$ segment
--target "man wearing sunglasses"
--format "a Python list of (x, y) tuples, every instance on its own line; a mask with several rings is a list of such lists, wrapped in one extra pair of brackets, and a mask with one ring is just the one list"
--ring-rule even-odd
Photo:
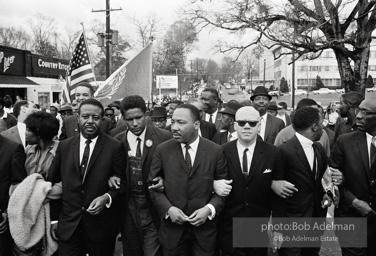
[[(229, 178), (232, 182), (232, 188), (231, 193), (225, 192), (227, 198), (224, 210), (219, 217), (218, 230), (218, 244), (223, 255), (267, 255), (268, 238), (266, 233), (264, 238), (265, 244), (265, 248), (233, 248), (233, 218), (240, 217), (251, 217), (256, 218), (260, 217), (269, 218), (273, 207), (276, 205), (270, 202), (277, 197), (271, 190), (271, 185), (272, 179), (278, 179), (281, 173), (282, 162), (281, 151), (273, 145), (257, 139), (260, 122), (260, 114), (255, 108), (247, 106), (239, 109), (235, 115), (235, 129), (237, 133), (237, 140), (231, 141), (222, 146), (228, 163)], [(273, 209), (273, 214), (277, 213)]]
[[(339, 169), (343, 174), (345, 181), (341, 189), (339, 207), (335, 209), (334, 213), (335, 217), (367, 217), (367, 247), (359, 248), (349, 248), (343, 243), (350, 237), (344, 237), (337, 234), (342, 251), (342, 255), (376, 255), (376, 183), (376, 107), (376, 99), (369, 97), (362, 101), (355, 113), (357, 119), (356, 124), (359, 130), (339, 136), (336, 142), (330, 158), (330, 166)], [(361, 230), (355, 230), (353, 239), (358, 237)], [(356, 245), (351, 247), (357, 247)]]

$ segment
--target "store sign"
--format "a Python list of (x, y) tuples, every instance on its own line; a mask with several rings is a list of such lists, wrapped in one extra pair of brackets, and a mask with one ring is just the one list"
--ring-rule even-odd
[(43, 75), (54, 76), (65, 75), (66, 71), (67, 70), (69, 65), (69, 61), (39, 56), (32, 56), (33, 75)]
[(23, 65), (23, 58), (24, 60), (22, 53), (16, 52), (18, 51), (13, 51), (6, 49), (1, 49), (0, 47), (0, 74), (15, 75), (23, 75), (24, 68)]

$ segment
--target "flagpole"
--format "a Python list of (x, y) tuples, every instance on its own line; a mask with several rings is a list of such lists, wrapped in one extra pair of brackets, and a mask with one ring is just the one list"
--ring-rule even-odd
[(150, 67), (149, 67), (151, 71), (151, 78), (149, 87), (150, 91), (150, 96), (151, 106), (153, 103), (153, 93), (152, 89), (153, 79), (153, 71), (152, 64), (153, 48), (153, 44), (154, 38), (152, 35), (150, 38), (151, 44), (150, 42), (151, 46), (150, 63)]
[(88, 54), (88, 58), (91, 66), (92, 72), (94, 76), (95, 85), (98, 86), (94, 70), (90, 56), (89, 48), (87, 42), (87, 40), (84, 27), (84, 23), (83, 22), (79, 23), (82, 25), (83, 33), (85, 44), (88, 49), (87, 48)]

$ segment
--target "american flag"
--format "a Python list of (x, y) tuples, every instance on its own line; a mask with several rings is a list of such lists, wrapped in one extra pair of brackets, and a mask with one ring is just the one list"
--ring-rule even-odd
[[(75, 93), (75, 89), (78, 83), (83, 82), (87, 82), (89, 83), (95, 81), (94, 73), (93, 72), (89, 57), (87, 46), (85, 42), (84, 34), (83, 32), (74, 51), (73, 57), (70, 63), (67, 71), (66, 80), (66, 87), (63, 94), (64, 100), (66, 102), (71, 102), (74, 98)], [(68, 97), (65, 95), (69, 95)]]

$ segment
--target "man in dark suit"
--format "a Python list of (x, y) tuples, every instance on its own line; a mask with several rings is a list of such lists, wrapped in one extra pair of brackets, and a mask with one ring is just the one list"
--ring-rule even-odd
[(356, 116), (355, 111), (358, 107), (360, 103), (364, 100), (364, 95), (359, 92), (353, 91), (349, 91), (351, 92), (344, 93), (340, 98), (340, 102), (339, 113), (340, 117), (345, 118), (345, 120), (343, 120), (336, 124), (335, 129), (334, 141), (336, 141), (339, 135), (359, 130), (356, 124), (357, 120)]
[(200, 98), (204, 106), (204, 112), (205, 112), (202, 118), (204, 120), (210, 123), (216, 124), (215, 125), (218, 132), (219, 132), (221, 128), (220, 125), (220, 116), (218, 113), (218, 104), (219, 98), (218, 91), (212, 88), (207, 88), (202, 91)]
[(277, 113), (278, 113), (276, 117), (284, 121), (285, 127), (290, 125), (291, 123), (291, 119), (287, 112), (287, 106), (286, 102), (278, 102), (277, 107)]
[[(171, 132), (148, 125), (145, 118), (146, 106), (144, 99), (137, 95), (124, 97), (120, 105), (128, 130), (115, 136), (115, 139), (121, 140), (128, 154), (126, 177), (126, 182), (121, 182), (120, 177), (114, 177), (110, 179), (109, 184), (111, 188), (120, 188), (126, 192), (126, 200), (122, 204), (122, 225), (121, 229), (123, 246), (123, 254), (137, 256), (149, 255), (150, 256), (161, 255), (162, 251), (158, 237), (158, 230), (160, 222), (158, 215), (151, 201), (148, 190), (149, 186), (147, 182), (151, 163), (155, 149), (159, 144), (172, 138)], [(153, 181), (157, 182), (157, 179)]]
[(104, 109), (100, 102), (93, 99), (89, 99), (80, 103), (79, 112), (79, 118), (80, 134), (60, 142), (58, 149), (50, 170), (48, 179), (53, 183), (62, 182), (63, 189), (61, 210), (58, 222), (51, 227), (53, 231), (57, 229), (57, 234), (59, 249), (59, 255), (99, 255), (113, 255), (116, 237), (119, 230), (120, 216), (120, 196), (118, 190), (109, 190), (107, 180), (114, 175), (125, 180), (124, 171), (126, 164), (126, 154), (122, 143), (108, 136), (100, 131), (104, 113)]
[[(338, 236), (342, 251), (342, 255), (348, 256), (351, 255), (376, 255), (376, 224), (375, 220), (376, 216), (376, 187), (375, 183), (376, 175), (376, 155), (375, 151), (376, 143), (376, 104), (375, 99), (370, 97), (361, 102), (357, 111), (357, 124), (359, 131), (344, 134), (339, 136), (334, 146), (330, 159), (330, 166), (339, 169), (343, 174), (345, 182), (340, 189), (341, 192), (340, 197), (339, 207), (335, 209), (335, 217), (365, 217), (368, 219), (367, 228), (367, 248), (348, 248), (343, 243), (348, 237)], [(362, 230), (356, 230), (353, 234), (356, 239), (358, 232), (362, 232)]]
[(220, 145), (224, 144), (230, 141), (236, 140), (237, 138), (237, 133), (234, 128), (235, 116), (236, 111), (243, 106), (239, 103), (235, 101), (229, 101), (224, 109), (220, 110), (219, 113), (220, 115), (221, 129), (226, 131), (215, 134), (212, 140), (214, 142)]
[(26, 124), (25, 126), (24, 121), (28, 115), (38, 110), (36, 106), (33, 102), (25, 100), (20, 100), (15, 103), (13, 107), (13, 112), (15, 116), (17, 119), (17, 125), (12, 127), (5, 131), (1, 133), (3, 136), (19, 144), (22, 144), (25, 148), (26, 146)]
[(0, 256), (8, 256), (12, 255), (11, 253), (12, 241), (11, 236), (9, 232), (8, 226), (7, 209), (9, 199), (9, 195), (10, 187), (19, 183), (27, 176), (24, 166), (26, 157), (23, 146), (0, 135), (0, 195)]
[(259, 111), (261, 117), (260, 124), (260, 129), (259, 133), (265, 142), (272, 143), (273, 145), (278, 133), (285, 127), (284, 122), (280, 119), (267, 113), (267, 109), (270, 101), (272, 98), (268, 93), (264, 86), (257, 86), (254, 92), (250, 99), (252, 100), (255, 109)]
[[(63, 140), (74, 136), (80, 133), (80, 128), (78, 122), (78, 116), (74, 114), (74, 115), (68, 117), (63, 120), (63, 124), (61, 134), (59, 138), (59, 140)], [(75, 90), (75, 99), (77, 103), (78, 107), (83, 101), (88, 99), (92, 99), (94, 95), (94, 89), (91, 84), (82, 82), (78, 84)], [(106, 117), (103, 117), (103, 120), (101, 126), (101, 131), (106, 134), (108, 134), (111, 129), (112, 125), (112, 123), (110, 119)]]
[[(321, 183), (321, 180), (327, 168), (327, 158), (323, 147), (317, 142), (320, 138), (323, 132), (322, 122), (323, 118), (317, 109), (310, 107), (304, 107), (295, 112), (292, 119), (292, 123), (296, 132), (295, 136), (279, 146), (282, 151), (282, 155), (284, 160), (284, 169), (283, 179), (293, 184), (297, 190), (290, 196), (285, 199), (279, 198), (285, 202), (285, 208), (279, 211), (284, 213), (284, 217), (306, 218), (319, 217), (326, 218), (327, 208), (323, 208), (321, 203), (324, 197), (324, 190)], [(279, 255), (283, 256), (298, 255), (318, 255), (320, 248), (320, 243), (313, 244), (311, 248), (292, 248), (286, 247), (284, 243), (279, 251)], [(307, 237), (316, 237), (320, 238), (324, 231), (311, 233), (314, 230), (307, 230)]]
[(217, 179), (227, 179), (227, 167), (226, 160), (219, 145), (198, 136), (200, 114), (197, 108), (189, 104), (183, 104), (176, 109), (172, 117), (172, 128), (173, 138), (157, 146), (152, 162), (149, 177), (149, 182), (158, 176), (164, 177), (164, 192), (153, 190), (149, 191), (161, 219), (160, 238), (165, 256), (176, 255), (213, 255), (217, 228), (217, 221), (216, 217), (222, 210), (224, 206), (224, 199), (213, 192), (213, 181)]
[(233, 218), (239, 217), (243, 217), (263, 218), (268, 219), (275, 204), (271, 203), (276, 196), (271, 189), (271, 185), (272, 179), (279, 179), (278, 175), (282, 172), (282, 160), (280, 150), (275, 146), (257, 139), (260, 117), (259, 112), (252, 107), (242, 107), (236, 113), (235, 127), (237, 134), (237, 140), (229, 142), (222, 146), (228, 163), (229, 176), (229, 180), (232, 180), (232, 189), (227, 198), (225, 208), (219, 217), (218, 238), (218, 243), (223, 255), (267, 255), (268, 238), (266, 234), (264, 239), (265, 243), (264, 248), (233, 248)]

